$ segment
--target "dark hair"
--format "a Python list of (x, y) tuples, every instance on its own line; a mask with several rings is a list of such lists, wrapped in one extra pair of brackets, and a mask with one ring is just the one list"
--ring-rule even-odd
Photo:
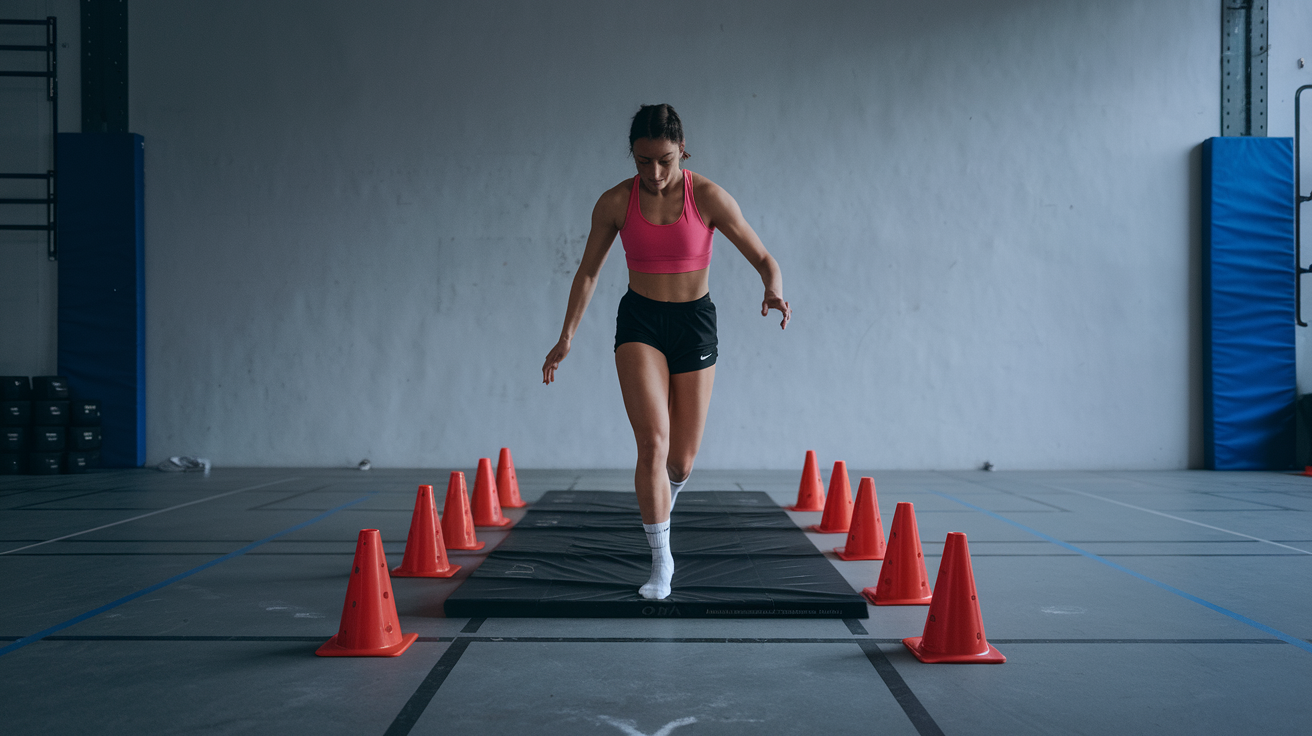
[[(677, 113), (670, 105), (662, 103), (655, 105), (642, 105), (632, 119), (629, 136), (630, 153), (633, 154), (633, 144), (637, 139), (648, 138), (655, 140), (667, 140), (677, 144), (684, 144), (684, 136), (681, 121)], [(684, 151), (681, 158), (688, 159), (691, 155)]]

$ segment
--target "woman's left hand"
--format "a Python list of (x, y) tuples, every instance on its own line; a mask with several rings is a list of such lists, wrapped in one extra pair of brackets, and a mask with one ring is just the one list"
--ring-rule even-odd
[(791, 318), (791, 310), (788, 302), (783, 300), (781, 296), (767, 291), (763, 300), (761, 312), (762, 316), (767, 316), (770, 309), (774, 309), (778, 310), (782, 313), (783, 317), (780, 324), (781, 329), (785, 329)]

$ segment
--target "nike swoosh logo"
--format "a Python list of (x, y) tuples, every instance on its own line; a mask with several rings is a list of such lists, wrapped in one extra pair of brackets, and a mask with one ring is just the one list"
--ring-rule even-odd
[(700, 360), (704, 360), (710, 357), (714, 353), (710, 354), (704, 355), (700, 357)]

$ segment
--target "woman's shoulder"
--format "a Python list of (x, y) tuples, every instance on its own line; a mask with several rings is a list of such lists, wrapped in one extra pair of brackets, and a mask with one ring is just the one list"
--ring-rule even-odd
[(713, 209), (724, 203), (726, 199), (731, 199), (725, 190), (703, 175), (690, 171), (685, 170), (686, 175), (690, 175), (695, 199), (700, 209), (705, 211), (709, 208)]
[(594, 215), (604, 215), (605, 219), (614, 222), (616, 228), (622, 228), (625, 221), (629, 201), (634, 183), (634, 179), (627, 179), (602, 193), (597, 202), (594, 211)]
[(708, 200), (717, 199), (726, 195), (725, 190), (703, 175), (690, 171), (685, 170), (685, 173), (691, 177), (691, 182), (698, 198), (704, 198)]
[(601, 205), (618, 206), (626, 208), (634, 185), (634, 179), (630, 178), (624, 180), (602, 193), (598, 203)]

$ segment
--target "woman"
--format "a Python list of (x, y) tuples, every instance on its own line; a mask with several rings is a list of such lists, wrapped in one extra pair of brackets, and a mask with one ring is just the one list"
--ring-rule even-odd
[(706, 178), (681, 168), (682, 159), (688, 158), (680, 118), (668, 104), (642, 106), (632, 120), (629, 141), (638, 174), (603, 193), (594, 208), (585, 251), (573, 283), (560, 339), (547, 355), (543, 368), (543, 383), (550, 384), (561, 361), (569, 354), (572, 340), (596, 286), (598, 276), (617, 233), (621, 237), (629, 270), (629, 289), (620, 302), (617, 322), (615, 357), (624, 403), (636, 438), (638, 458), (634, 481), (644, 527), (652, 553), (651, 579), (638, 592), (646, 599), (665, 599), (670, 593), (674, 566), (669, 546), (670, 512), (690, 473), (701, 441), (713, 385), (717, 355), (716, 314), (708, 292), (713, 230), (719, 229), (759, 272), (765, 287), (761, 315), (774, 308), (782, 313), (781, 328), (786, 328), (792, 312), (782, 296), (782, 271), (744, 219), (735, 199)]

